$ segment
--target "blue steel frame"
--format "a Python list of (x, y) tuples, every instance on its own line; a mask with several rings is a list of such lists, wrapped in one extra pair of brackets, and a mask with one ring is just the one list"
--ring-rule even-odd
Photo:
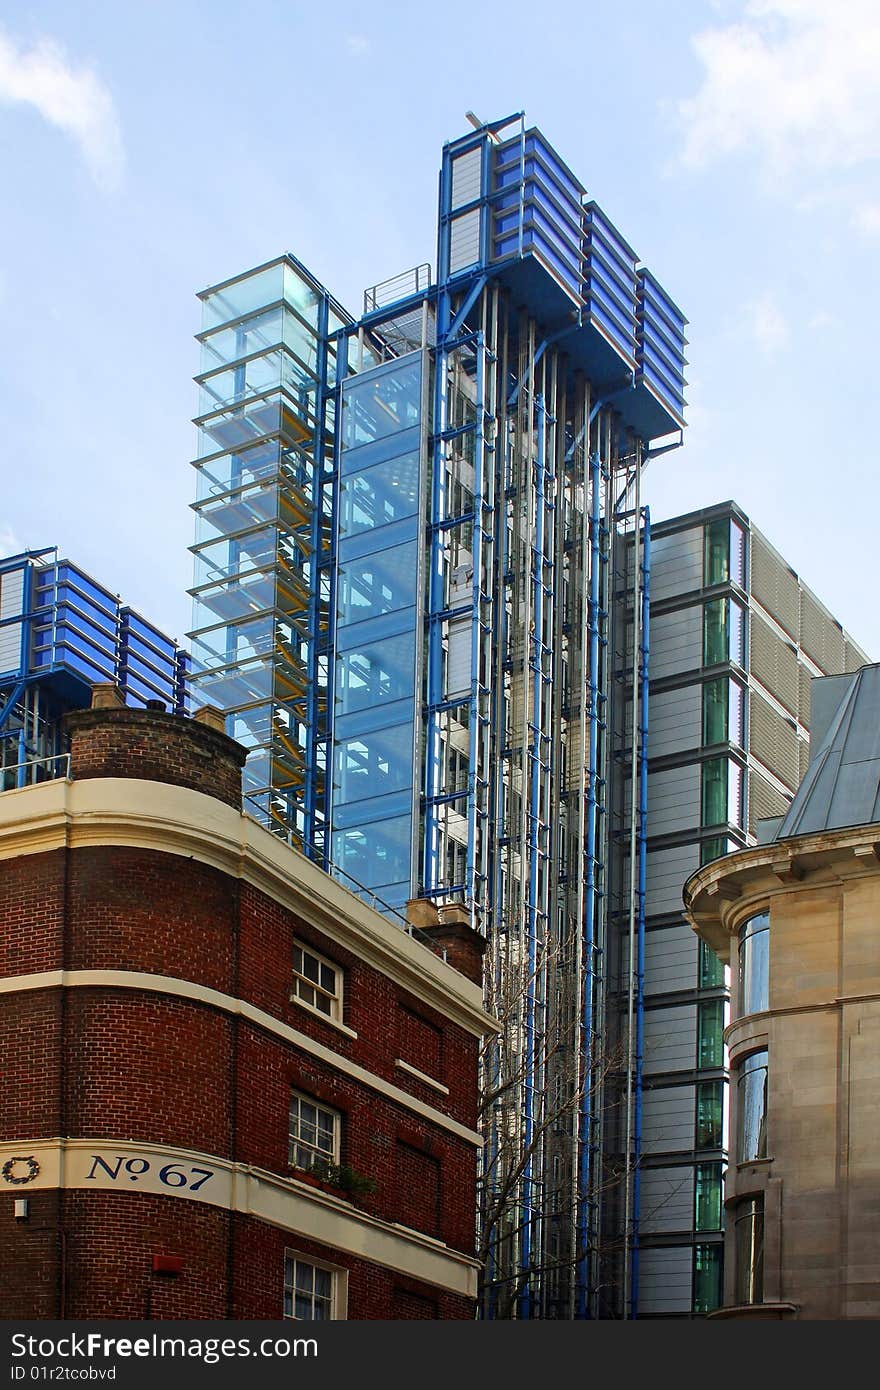
[[(630, 1309), (632, 1318), (638, 1318), (639, 1259), (640, 1243), (639, 1213), (640, 1205), (640, 1167), (642, 1132), (644, 1015), (644, 970), (645, 958), (648, 779), (649, 697), (650, 673), (650, 606), (651, 538), (650, 508), (642, 508), (641, 521), (643, 541), (642, 564), (642, 612), (639, 672), (640, 694), (639, 750), (638, 755), (639, 802), (637, 831), (638, 863), (637, 894), (637, 950), (636, 1027), (633, 1150), (633, 1220)], [(638, 526), (635, 541), (638, 546)]]

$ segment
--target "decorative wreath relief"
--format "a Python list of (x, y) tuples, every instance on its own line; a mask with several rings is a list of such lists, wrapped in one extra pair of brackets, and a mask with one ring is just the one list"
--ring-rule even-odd
[[(10, 1184), (17, 1185), (26, 1184), (36, 1178), (40, 1171), (40, 1166), (33, 1156), (21, 1157), (17, 1156), (9, 1159), (5, 1162), (0, 1170), (3, 1180)], [(15, 1175), (14, 1170), (17, 1165), (27, 1165), (27, 1172), (20, 1175)]]

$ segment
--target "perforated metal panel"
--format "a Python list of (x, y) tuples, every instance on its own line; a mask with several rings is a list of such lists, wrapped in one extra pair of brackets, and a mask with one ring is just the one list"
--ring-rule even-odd
[(757, 824), (759, 820), (783, 815), (787, 809), (790, 799), (783, 796), (754, 770), (749, 773), (749, 830), (752, 835), (757, 833)]
[(801, 644), (810, 657), (828, 674), (837, 674), (845, 670), (845, 647), (842, 629), (824, 610), (815, 598), (807, 590), (801, 589)]
[(799, 741), (799, 769), (800, 779), (802, 780), (806, 773), (809, 764), (810, 756), (810, 745), (808, 741)]
[(850, 639), (845, 638), (844, 643), (844, 649), (845, 671), (850, 672), (857, 670), (860, 666), (866, 663), (866, 658), (864, 654)]
[(753, 532), (751, 552), (752, 564), (751, 591), (759, 603), (794, 637), (798, 636), (800, 620), (800, 588), (797, 577), (789, 568), (783, 565), (773, 550), (757, 533)]
[(750, 615), (750, 669), (756, 679), (793, 714), (797, 714), (799, 706), (799, 684), (798, 663), (795, 651), (773, 631), (758, 613), (752, 611)]
[(798, 703), (798, 716), (802, 724), (809, 728), (811, 701), (811, 687), (812, 675), (808, 668), (799, 662), (798, 673), (799, 690)]
[(794, 728), (754, 689), (750, 694), (750, 750), (767, 767), (794, 792), (800, 780), (799, 761), (799, 742)]

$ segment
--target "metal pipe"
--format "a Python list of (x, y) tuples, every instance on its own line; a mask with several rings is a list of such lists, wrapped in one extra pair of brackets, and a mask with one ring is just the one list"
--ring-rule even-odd
[(646, 867), (648, 800), (648, 771), (650, 636), (650, 510), (645, 506), (643, 513), (642, 630), (640, 679), (641, 699), (639, 762), (638, 874), (635, 1094), (633, 1145), (634, 1168), (633, 1193), (632, 1317), (638, 1317), (640, 1167), (642, 1125), (645, 927), (646, 921)]
[(638, 716), (640, 698), (639, 671), (642, 613), (640, 599), (640, 463), (637, 459), (633, 478), (635, 527), (633, 547), (633, 618), (631, 680), (632, 704), (630, 756), (629, 895), (628, 909), (627, 1000), (625, 1131), (624, 1249), (623, 1316), (627, 1319), (631, 1314), (631, 1282), (632, 1167), (634, 1028), (636, 976), (635, 959), (636, 944), (637, 844), (637, 794), (639, 721)]
[(578, 1248), (578, 1284), (577, 1317), (587, 1317), (588, 1280), (589, 1210), (590, 1203), (592, 1107), (590, 1061), (593, 1022), (592, 1003), (595, 896), (595, 862), (597, 790), (599, 625), (600, 511), (600, 458), (598, 446), (590, 458), (590, 578), (588, 611), (590, 715), (586, 820), (587, 833), (584, 920), (584, 978), (582, 1008), (583, 1045), (585, 1054), (585, 1071), (580, 1102)]

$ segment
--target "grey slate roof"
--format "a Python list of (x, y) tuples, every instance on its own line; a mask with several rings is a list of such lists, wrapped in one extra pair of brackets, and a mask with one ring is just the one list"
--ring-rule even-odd
[(814, 679), (811, 688), (811, 756), (808, 769), (789, 809), (777, 828), (774, 839), (880, 822), (880, 665), (867, 665), (850, 674)]

